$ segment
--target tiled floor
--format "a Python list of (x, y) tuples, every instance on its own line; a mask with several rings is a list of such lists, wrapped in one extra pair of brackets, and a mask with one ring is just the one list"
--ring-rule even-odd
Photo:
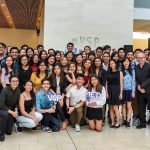
[(75, 132), (73, 128), (69, 127), (68, 127), (66, 131), (64, 131), (53, 133), (46, 133), (41, 131), (35, 132), (29, 131), (27, 130), (20, 134), (18, 134), (14, 132), (11, 136), (7, 136), (5, 142), (1, 143), (0, 144), (0, 150), (150, 150), (150, 127), (149, 125), (146, 129), (138, 130), (134, 128), (136, 127), (131, 127), (131, 129), (127, 129), (123, 127), (122, 127), (118, 129), (110, 129), (107, 124), (101, 133), (93, 132), (95, 131), (90, 131), (87, 127), (87, 126), (81, 128), (81, 130), (79, 133)]

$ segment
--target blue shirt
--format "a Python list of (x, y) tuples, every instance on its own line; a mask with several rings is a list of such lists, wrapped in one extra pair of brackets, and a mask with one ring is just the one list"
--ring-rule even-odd
[[(53, 106), (53, 102), (51, 99), (50, 101), (47, 95), (44, 90), (40, 90), (36, 95), (36, 107), (37, 111), (39, 109), (49, 109)], [(48, 95), (52, 95), (49, 91)]]
[(132, 73), (132, 77), (129, 72), (130, 71), (125, 70), (126, 76), (125, 74), (124, 79), (123, 90), (132, 90), (133, 94), (135, 91), (135, 85), (136, 87), (135, 80), (135, 72), (133, 69)]

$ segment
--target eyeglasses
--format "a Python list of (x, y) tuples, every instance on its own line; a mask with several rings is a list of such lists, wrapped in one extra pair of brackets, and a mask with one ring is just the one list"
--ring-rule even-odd
[(22, 59), (22, 61), (27, 61), (29, 59)]
[(13, 82), (19, 82), (19, 80), (12, 80), (11, 82), (15, 83)]
[(47, 66), (45, 65), (38, 65), (41, 66)]
[(137, 57), (137, 59), (142, 59), (146, 57), (144, 57)]
[(4, 48), (5, 47), (0, 47), (0, 48)]
[(13, 53), (19, 53), (17, 52), (10, 52)]

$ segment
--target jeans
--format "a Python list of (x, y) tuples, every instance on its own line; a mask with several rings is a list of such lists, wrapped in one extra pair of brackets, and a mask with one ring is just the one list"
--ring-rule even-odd
[[(28, 118), (24, 116), (19, 116), (16, 118), (19, 123), (20, 126), (23, 127), (28, 128), (32, 128), (36, 127), (36, 123), (30, 118)], [(43, 117), (41, 113), (37, 112), (35, 112), (35, 115), (39, 122), (41, 121)]]
[(47, 113), (43, 113), (43, 117), (42, 122), (41, 122), (43, 126), (48, 127), (54, 128), (53, 127), (60, 129), (60, 127), (61, 123), (60, 123), (59, 119), (58, 119), (53, 115), (55, 114)]

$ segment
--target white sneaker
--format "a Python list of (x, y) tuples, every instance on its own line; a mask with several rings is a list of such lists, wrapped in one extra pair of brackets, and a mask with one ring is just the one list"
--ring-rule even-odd
[(80, 125), (79, 124), (75, 124), (75, 131), (78, 132), (80, 131)]

